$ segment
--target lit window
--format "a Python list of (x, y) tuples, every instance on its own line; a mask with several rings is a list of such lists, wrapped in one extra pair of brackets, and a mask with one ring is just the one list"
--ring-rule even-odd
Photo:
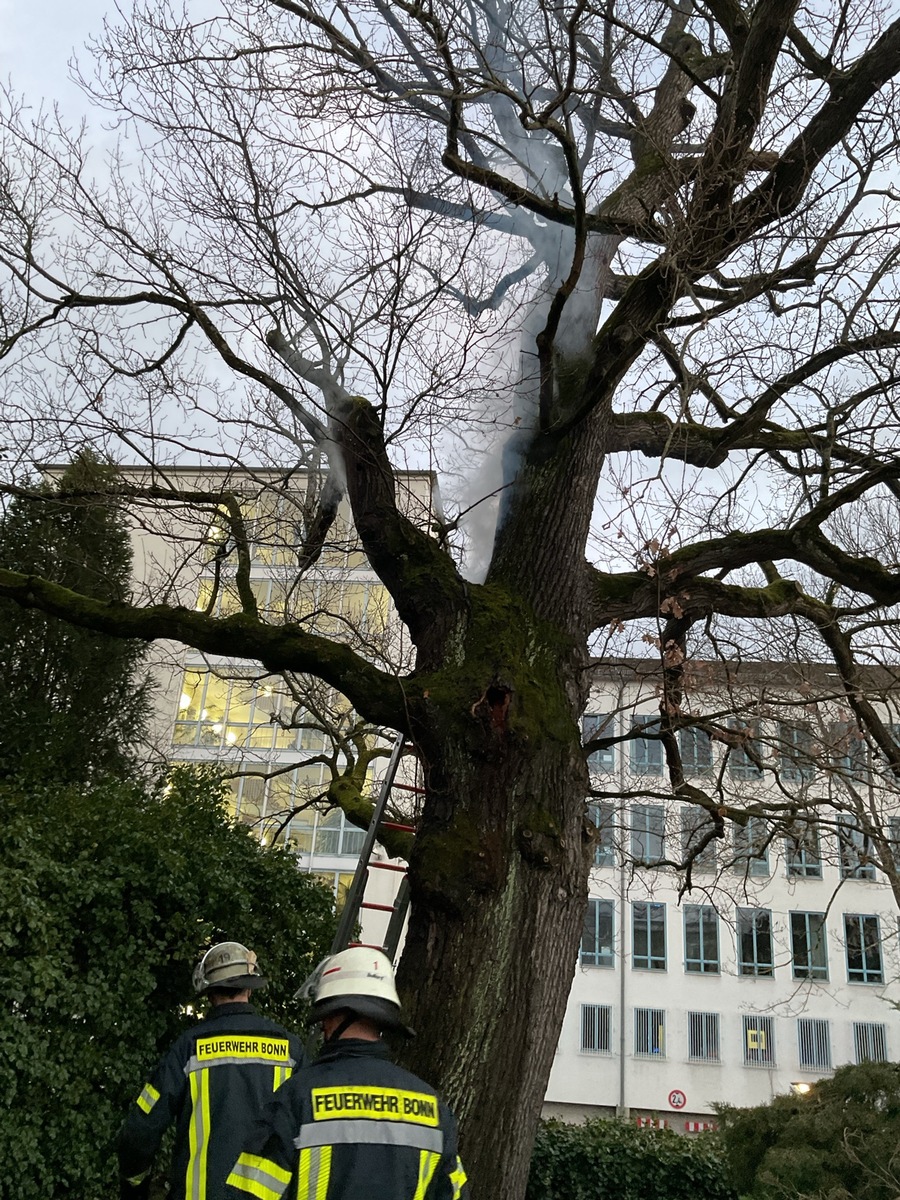
[(774, 975), (774, 966), (771, 915), (770, 910), (737, 908), (738, 974), (744, 976), (770, 977)]
[(579, 961), (582, 966), (614, 967), (614, 904), (612, 900), (590, 898), (585, 915)]
[(684, 909), (685, 969), (688, 973), (717, 974), (720, 968), (719, 957), (718, 917), (715, 909), (709, 905), (696, 905), (686, 904)]
[(880, 984), (884, 982), (882, 962), (880, 930), (878, 917), (873, 915), (844, 914), (844, 923), (848, 981), (872, 984)]
[(744, 1065), (771, 1067), (775, 1066), (774, 1022), (771, 1017), (752, 1015), (745, 1015), (743, 1019)]
[(582, 1052), (601, 1053), (610, 1053), (612, 1048), (611, 1043), (611, 1006), (589, 1004), (581, 1006), (581, 1033), (580, 1048)]
[(642, 1009), (634, 1009), (635, 1025), (635, 1033), (634, 1052), (637, 1057), (664, 1057), (666, 1052), (665, 1047), (665, 1010)]
[(634, 969), (666, 970), (666, 952), (665, 903), (634, 902), (632, 906), (632, 944), (633, 950), (632, 965)]
[(790, 912), (793, 970), (793, 978), (798, 980), (802, 979), (824, 981), (828, 980), (828, 971), (825, 914), (812, 912)]

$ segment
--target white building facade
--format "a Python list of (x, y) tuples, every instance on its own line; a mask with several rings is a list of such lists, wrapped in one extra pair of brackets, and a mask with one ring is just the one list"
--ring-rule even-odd
[[(895, 895), (848, 811), (869, 799), (890, 830), (896, 789), (869, 757), (863, 762), (841, 705), (813, 697), (839, 693), (832, 681), (794, 679), (765, 665), (745, 670), (739, 683), (721, 666), (697, 678), (686, 706), (715, 716), (677, 733), (685, 780), (712, 804), (672, 802), (663, 742), (659, 739), (660, 673), (647, 660), (622, 664), (599, 675), (584, 723), (585, 740), (602, 739), (589, 761), (594, 792), (586, 808), (598, 831), (582, 945), (544, 1110), (567, 1119), (616, 1115), (692, 1133), (715, 1122), (715, 1103), (755, 1104), (818, 1079), (842, 1063), (900, 1058), (900, 943)], [(229, 772), (233, 817), (297, 853), (299, 868), (325, 879), (339, 899), (351, 881), (364, 834), (327, 802), (328, 782), (353, 750), (353, 717), (343, 701), (312, 681), (270, 675), (252, 664), (164, 644), (155, 648), (159, 751), (172, 763), (215, 764)], [(301, 621), (309, 629), (346, 639), (382, 664), (408, 670), (409, 650), (384, 588), (362, 555), (344, 502), (316, 564), (297, 581), (297, 549), (304, 535), (306, 477), (260, 468), (230, 476), (219, 469), (184, 468), (167, 471), (167, 486), (190, 493), (230, 490), (240, 496), (249, 539), (251, 587), (264, 619)], [(227, 526), (215, 506), (154, 505), (137, 509), (134, 537), (137, 592), (225, 615), (238, 610), (234, 559)], [(724, 837), (712, 837), (692, 865), (690, 891), (681, 864), (712, 828), (714, 807), (747, 813), (761, 797), (796, 813), (794, 836), (772, 835), (770, 823), (757, 816), (740, 825), (723, 818)], [(432, 479), (422, 472), (399, 476), (406, 511), (427, 527)], [(401, 872), (378, 871), (368, 898), (389, 905)], [(382, 939), (387, 917), (373, 911), (362, 936), (374, 944)], [(152, 481), (136, 470), (124, 473), (138, 487)], [(375, 758), (367, 774), (375, 781), (386, 760)], [(809, 817), (820, 810), (831, 814), (824, 824)]]

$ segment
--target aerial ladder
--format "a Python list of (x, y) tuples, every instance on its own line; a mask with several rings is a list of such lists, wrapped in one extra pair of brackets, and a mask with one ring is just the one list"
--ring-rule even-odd
[[(371, 858), (380, 832), (386, 830), (415, 833), (415, 826), (385, 819), (385, 811), (393, 789), (421, 792), (420, 788), (396, 783), (396, 776), (406, 744), (405, 736), (399, 733), (395, 741), (371, 820), (366, 832), (353, 880), (347, 893), (330, 953), (333, 955), (349, 947), (362, 944), (352, 939), (364, 911), (380, 911), (390, 913), (384, 944), (374, 947), (380, 949), (394, 962), (402, 934), (409, 905), (409, 887), (406, 865), (381, 862)], [(393, 871), (402, 875), (394, 901), (391, 905), (365, 900), (366, 890), (371, 870)]]

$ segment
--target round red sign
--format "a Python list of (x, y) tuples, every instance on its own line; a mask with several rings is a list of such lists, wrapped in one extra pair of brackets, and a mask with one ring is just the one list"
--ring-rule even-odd
[(668, 1098), (669, 1105), (674, 1109), (682, 1109), (686, 1107), (686, 1096), (684, 1092), (676, 1089), (670, 1092)]

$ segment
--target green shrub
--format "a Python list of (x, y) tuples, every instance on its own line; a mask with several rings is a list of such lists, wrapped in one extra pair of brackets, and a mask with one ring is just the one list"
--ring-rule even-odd
[(231, 827), (221, 802), (221, 787), (212, 776), (182, 771), (170, 790), (112, 780), (88, 788), (0, 785), (0, 938), (4, 981), (0, 1028), (0, 1111), (0, 1195), (32, 1200), (68, 1195), (83, 1200), (107, 1200), (114, 1192), (115, 1168), (111, 1143), (124, 1115), (160, 1054), (193, 1018), (183, 1007), (191, 998), (191, 968), (199, 947), (213, 940), (236, 939), (253, 945), (272, 984), (260, 997), (260, 1008), (296, 1026), (292, 992), (329, 945), (334, 923), (331, 893), (299, 872), (290, 856), (264, 849), (244, 830)]
[(716, 1135), (708, 1133), (691, 1139), (665, 1129), (641, 1128), (615, 1120), (592, 1119), (576, 1126), (555, 1119), (541, 1123), (533, 1154), (526, 1200), (733, 1200), (734, 1194), (725, 1179), (725, 1169)]
[(831, 1078), (820, 1080), (806, 1096), (779, 1096), (766, 1105), (749, 1108), (721, 1107), (719, 1115), (722, 1141), (730, 1177), (737, 1192), (754, 1200), (826, 1200), (895, 1200), (900, 1192), (900, 1065), (893, 1063), (867, 1063), (840, 1067)]

